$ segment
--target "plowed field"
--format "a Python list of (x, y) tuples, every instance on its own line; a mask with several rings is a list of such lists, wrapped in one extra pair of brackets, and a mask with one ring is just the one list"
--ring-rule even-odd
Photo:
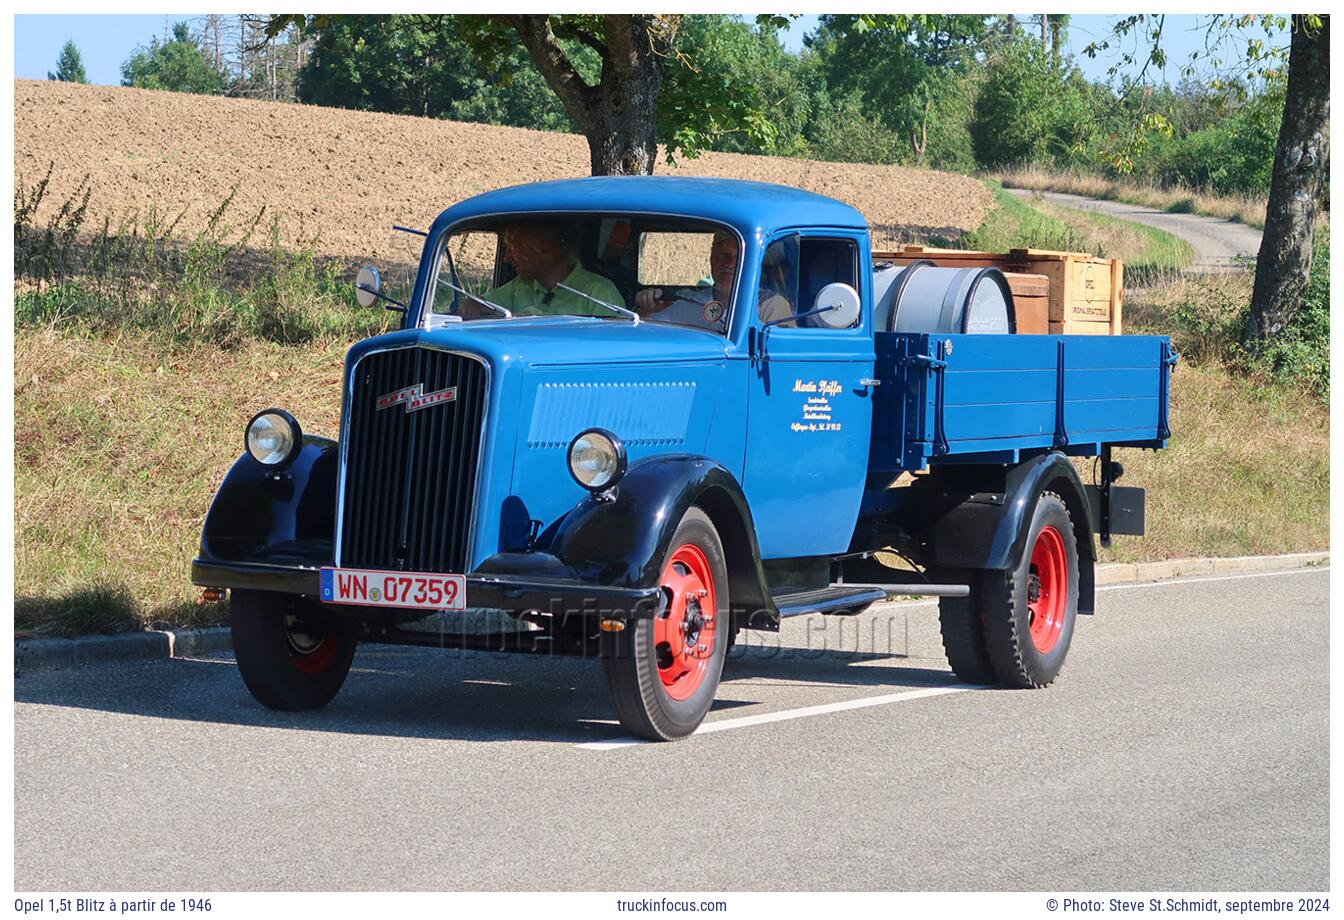
[[(383, 255), (392, 222), (425, 227), (444, 207), (478, 192), (519, 183), (587, 175), (587, 145), (580, 136), (290, 104), (44, 81), (15, 80), (15, 168), (17, 181), (31, 185), (55, 163), (50, 191), (38, 216), (39, 222), (70, 196), (87, 173), (92, 187), (87, 226), (100, 226), (105, 215), (115, 223), (133, 211), (143, 216), (151, 206), (170, 219), (183, 212), (179, 233), (199, 228), (235, 186), (238, 190), (230, 209), (234, 224), (262, 209), (281, 217), (286, 239), (313, 239), (319, 255), (349, 258)], [(797, 186), (844, 200), (867, 215), (879, 246), (977, 228), (990, 197), (977, 180), (933, 171), (727, 154), (708, 154), (696, 160), (682, 160), (676, 173), (762, 180)], [(674, 171), (660, 162), (659, 173)]]

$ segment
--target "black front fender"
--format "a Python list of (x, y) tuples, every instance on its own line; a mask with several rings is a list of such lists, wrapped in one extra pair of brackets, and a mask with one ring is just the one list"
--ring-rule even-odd
[(258, 462), (245, 453), (232, 466), (218, 489), (204, 523), (201, 542), (201, 559), (274, 565), (331, 565), (335, 528), (338, 457), (337, 442), (305, 434), (299, 455), (287, 466), (279, 471)]
[(621, 588), (645, 588), (659, 585), (662, 566), (678, 523), (689, 508), (697, 505), (711, 518), (723, 542), (728, 565), (730, 604), (740, 623), (769, 629), (777, 620), (775, 608), (766, 589), (751, 511), (738, 481), (726, 468), (706, 457), (695, 455), (668, 455), (644, 459), (632, 465), (610, 498), (590, 496), (566, 516), (552, 539), (548, 551), (587, 582)]

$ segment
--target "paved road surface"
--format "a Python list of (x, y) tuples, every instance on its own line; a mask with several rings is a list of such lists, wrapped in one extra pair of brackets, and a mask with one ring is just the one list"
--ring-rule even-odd
[(1082, 210), (1093, 211), (1155, 227), (1187, 240), (1197, 252), (1197, 259), (1187, 270), (1196, 272), (1240, 269), (1253, 264), (1258, 254), (1262, 235), (1260, 230), (1232, 221), (1192, 214), (1171, 213), (1137, 205), (1113, 201), (1092, 199), (1076, 195), (1056, 192), (1035, 192), (1023, 189), (1006, 189), (1009, 193), (1021, 198), (1029, 198), (1038, 193), (1050, 204)]
[[(342, 695), (321, 714), (274, 714), (254, 704), (229, 660), (179, 660), (34, 674), (15, 681), (15, 885), (23, 890), (521, 889), (726, 890), (786, 889), (1319, 890), (1328, 886), (1328, 574), (1310, 571), (1102, 589), (1099, 615), (1080, 619), (1068, 665), (1056, 685), (1046, 691), (958, 690), (938, 652), (933, 605), (890, 606), (850, 621), (810, 617), (787, 621), (781, 646), (755, 646), (731, 667), (709, 724), (721, 729), (673, 745), (602, 745), (621, 740), (595, 661), (453, 656), (432, 650), (364, 647)], [(796, 716), (751, 725), (751, 715)]]

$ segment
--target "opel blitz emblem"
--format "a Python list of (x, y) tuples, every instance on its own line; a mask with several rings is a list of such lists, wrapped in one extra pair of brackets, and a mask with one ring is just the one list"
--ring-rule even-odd
[(392, 392), (379, 397), (376, 402), (376, 410), (382, 410), (403, 403), (407, 404), (404, 411), (408, 413), (442, 403), (454, 401), (457, 395), (457, 386), (425, 394), (421, 383)]

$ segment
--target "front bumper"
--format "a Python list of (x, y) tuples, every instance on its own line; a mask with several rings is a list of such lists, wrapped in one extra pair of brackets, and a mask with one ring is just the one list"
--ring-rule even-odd
[[(577, 579), (530, 573), (514, 574), (492, 572), (466, 575), (467, 601), (471, 608), (504, 610), (511, 613), (536, 612), (636, 619), (653, 617), (663, 600), (660, 587), (629, 588), (594, 585)], [(301, 565), (280, 565), (198, 558), (192, 563), (192, 583), (203, 587), (234, 588), (306, 595), (316, 598), (320, 593), (320, 567)]]

